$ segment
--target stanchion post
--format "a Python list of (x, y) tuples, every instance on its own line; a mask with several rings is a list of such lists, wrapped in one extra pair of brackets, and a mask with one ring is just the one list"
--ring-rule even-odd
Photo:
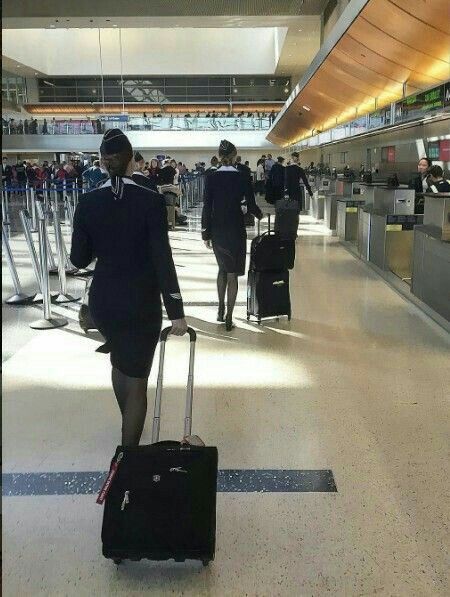
[(31, 261), (37, 282), (39, 290), (39, 294), (35, 295), (34, 302), (42, 302), (42, 284), (39, 263), (31, 232), (30, 223), (31, 219), (30, 215), (27, 210), (21, 210), (19, 215), (21, 220), (24, 232), (26, 242), (29, 250)]
[[(48, 257), (49, 273), (52, 275), (56, 275), (58, 272), (58, 267), (54, 258), (54, 257), (49, 237), (47, 227), (46, 230), (46, 236), (45, 240), (47, 245), (47, 253)], [(49, 211), (45, 210), (41, 202), (36, 202), (36, 208), (38, 219), (44, 218), (47, 226), (48, 222), (45, 215)]]
[[(63, 238), (59, 218), (59, 214), (56, 208), (53, 212), (53, 220), (55, 239), (58, 258), (58, 271), (60, 286), (60, 293), (54, 300), (55, 303), (65, 303), (80, 300), (67, 293), (67, 283), (65, 266), (66, 266), (63, 248)], [(57, 193), (55, 189), (53, 193), (53, 205), (57, 204)]]
[(10, 226), (9, 211), (9, 204), (8, 191), (6, 187), (2, 189), (1, 193), (2, 205), (2, 221), (6, 226)]
[(23, 292), (17, 272), (12, 252), (4, 225), (2, 222), (2, 244), (4, 249), (8, 267), (12, 280), (14, 286), (15, 294), (6, 299), (4, 303), (18, 305), (29, 304), (33, 300), (35, 295), (27, 295)]
[(50, 282), (48, 272), (48, 262), (46, 237), (46, 218), (44, 213), (44, 218), (39, 218), (38, 223), (40, 265), (44, 311), (44, 317), (30, 324), (30, 328), (40, 330), (57, 328), (62, 327), (68, 324), (68, 320), (64, 318), (57, 318), (52, 316), (51, 307)]
[(30, 187), (31, 210), (32, 228), (32, 232), (37, 232), (37, 215), (36, 196), (34, 187)]

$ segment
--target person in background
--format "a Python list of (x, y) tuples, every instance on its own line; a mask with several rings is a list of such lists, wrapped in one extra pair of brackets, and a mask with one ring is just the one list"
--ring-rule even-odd
[(171, 159), (170, 164), (174, 169), (175, 170), (174, 183), (174, 184), (178, 185), (180, 182), (180, 173), (177, 167), (177, 163), (175, 159)]
[(17, 182), (17, 184), (19, 188), (23, 188), (25, 185), (27, 181), (26, 166), (26, 162), (18, 161), (14, 167), (15, 171), (15, 175)]
[(249, 162), (247, 159), (244, 163), (245, 166), (249, 168), (250, 168)]
[(267, 179), (271, 168), (272, 168), (275, 163), (275, 162), (273, 159), (271, 154), (267, 154), (267, 159), (265, 159), (264, 169), (265, 167), (266, 179)]
[(178, 170), (180, 175), (182, 175), (186, 174), (186, 167), (182, 162), (178, 162)]
[[(237, 152), (236, 147), (227, 140), (222, 140), (219, 147), (219, 156), (221, 160), (221, 165), (216, 172), (212, 173), (205, 178), (204, 202), (202, 216), (202, 238), (207, 248), (214, 250), (219, 269), (217, 281), (219, 304), (217, 320), (221, 322), (225, 321), (227, 331), (232, 330), (234, 326), (232, 317), (238, 290), (238, 277), (244, 275), (245, 271), (246, 251), (246, 233), (244, 215), (249, 212), (259, 219), (263, 218), (262, 213), (256, 203), (250, 179), (237, 170), (233, 165)], [(227, 299), (227, 312), (225, 316), (225, 295)]]
[(107, 174), (102, 171), (99, 160), (94, 160), (92, 167), (89, 168), (83, 172), (82, 176), (83, 180), (87, 182), (89, 191), (96, 188), (103, 182), (108, 178)]
[(286, 167), (286, 190), (291, 200), (295, 200), (299, 202), (300, 211), (304, 210), (303, 202), (303, 198), (300, 187), (301, 180), (308, 191), (311, 198), (313, 195), (312, 190), (307, 178), (305, 171), (300, 167), (299, 156), (299, 152), (292, 152), (291, 157), (292, 163)]
[(42, 176), (44, 181), (51, 181), (52, 177), (52, 171), (50, 166), (49, 165), (48, 161), (44, 161), (42, 167)]
[(276, 115), (274, 110), (272, 110), (269, 115), (269, 119), (270, 125), (272, 125), (276, 118)]
[(235, 162), (235, 166), (237, 170), (241, 172), (245, 176), (249, 177), (250, 181), (251, 180), (252, 176), (250, 168), (242, 163), (242, 159), (241, 156), (236, 156)]
[(119, 129), (111, 129), (104, 135), (100, 149), (102, 161), (111, 178), (102, 187), (84, 195), (80, 200), (75, 212), (70, 260), (77, 267), (86, 267), (96, 258), (96, 264), (89, 296), (89, 309), (94, 322), (106, 341), (100, 352), (109, 352), (112, 368), (112, 386), (122, 417), (122, 446), (130, 447), (139, 445), (147, 410), (147, 386), (155, 350), (159, 340), (162, 323), (161, 294), (169, 318), (172, 322), (171, 334), (182, 336), (187, 332), (182, 298), (169, 242), (167, 216), (163, 198), (150, 190), (135, 183), (131, 178), (134, 167), (133, 151), (127, 136)]
[(265, 192), (265, 176), (264, 163), (264, 159), (260, 158), (257, 163), (256, 175), (255, 192), (256, 194), (263, 195)]
[(134, 162), (135, 166), (134, 171), (132, 175), (132, 180), (141, 186), (149, 189), (153, 191), (158, 193), (157, 182), (156, 177), (149, 177), (149, 170), (145, 168), (145, 163), (143, 158), (141, 154), (137, 151), (134, 155)]
[(418, 174), (411, 180), (408, 187), (414, 189), (418, 193), (422, 193), (427, 192), (428, 186), (428, 177), (430, 169), (432, 166), (432, 160), (427, 157), (422, 157), (419, 161), (417, 167)]
[(206, 168), (205, 174), (208, 175), (210, 175), (211, 174), (217, 170), (219, 165), (219, 161), (217, 157), (215, 156), (213, 156), (210, 161), (210, 165), (207, 170)]
[(443, 178), (443, 169), (438, 165), (433, 165), (429, 170), (428, 182), (429, 186), (427, 190), (433, 193), (450, 193), (450, 181)]
[(169, 185), (174, 185), (174, 180), (176, 173), (176, 169), (171, 165), (171, 161), (168, 157), (164, 161), (163, 165), (159, 172), (158, 181), (158, 186)]
[(2, 162), (2, 183), (4, 187), (10, 187), (12, 182), (13, 174), (12, 168), (8, 161), (8, 157), (3, 157)]
[(159, 177), (160, 170), (159, 160), (156, 158), (152, 158), (148, 169), (148, 177), (152, 184), (154, 189), (156, 190), (157, 188)]
[(272, 203), (276, 203), (276, 202), (284, 197), (285, 181), (285, 175), (284, 158), (281, 156), (279, 156), (276, 163), (274, 164), (269, 172), (269, 180), (271, 188), (271, 195)]
[(48, 134), (48, 124), (46, 119), (44, 117), (43, 125), (42, 134)]
[(67, 179), (68, 179), (72, 180), (76, 178), (76, 171), (73, 164), (73, 160), (70, 160), (72, 161), (68, 163), (64, 163), (64, 166), (63, 166), (67, 174)]

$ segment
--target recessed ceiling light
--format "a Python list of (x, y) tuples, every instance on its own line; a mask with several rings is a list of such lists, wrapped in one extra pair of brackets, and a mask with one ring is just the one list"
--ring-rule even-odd
[(51, 28), (55, 28), (55, 25), (53, 24), (50, 25)]
[(113, 27), (116, 28), (119, 26), (117, 24), (113, 24)]
[(310, 111), (311, 109), (311, 108), (305, 105), (301, 106), (307, 111)]
[(302, 29), (298, 29), (298, 32), (302, 32)]

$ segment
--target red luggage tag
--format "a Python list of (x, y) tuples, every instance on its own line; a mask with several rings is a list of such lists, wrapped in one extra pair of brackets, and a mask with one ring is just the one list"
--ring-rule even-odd
[(113, 480), (117, 472), (119, 464), (123, 457), (123, 451), (118, 454), (116, 461), (112, 463), (108, 476), (103, 485), (97, 498), (96, 503), (100, 505), (103, 505), (108, 493)]

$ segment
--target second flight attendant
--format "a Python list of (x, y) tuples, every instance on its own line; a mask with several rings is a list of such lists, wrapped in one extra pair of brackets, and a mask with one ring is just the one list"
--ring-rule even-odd
[[(248, 212), (261, 219), (263, 214), (256, 204), (250, 177), (240, 172), (233, 166), (237, 153), (236, 147), (228, 141), (222, 140), (219, 149), (219, 157), (222, 165), (214, 172), (207, 176), (205, 181), (204, 202), (202, 217), (202, 237), (207, 247), (214, 250), (219, 269), (217, 281), (218, 296), (219, 300), (218, 321), (225, 321), (227, 332), (234, 327), (232, 319), (238, 288), (238, 276), (244, 275), (246, 258), (246, 232), (244, 215)], [(225, 317), (225, 295), (227, 299), (227, 311)]]

